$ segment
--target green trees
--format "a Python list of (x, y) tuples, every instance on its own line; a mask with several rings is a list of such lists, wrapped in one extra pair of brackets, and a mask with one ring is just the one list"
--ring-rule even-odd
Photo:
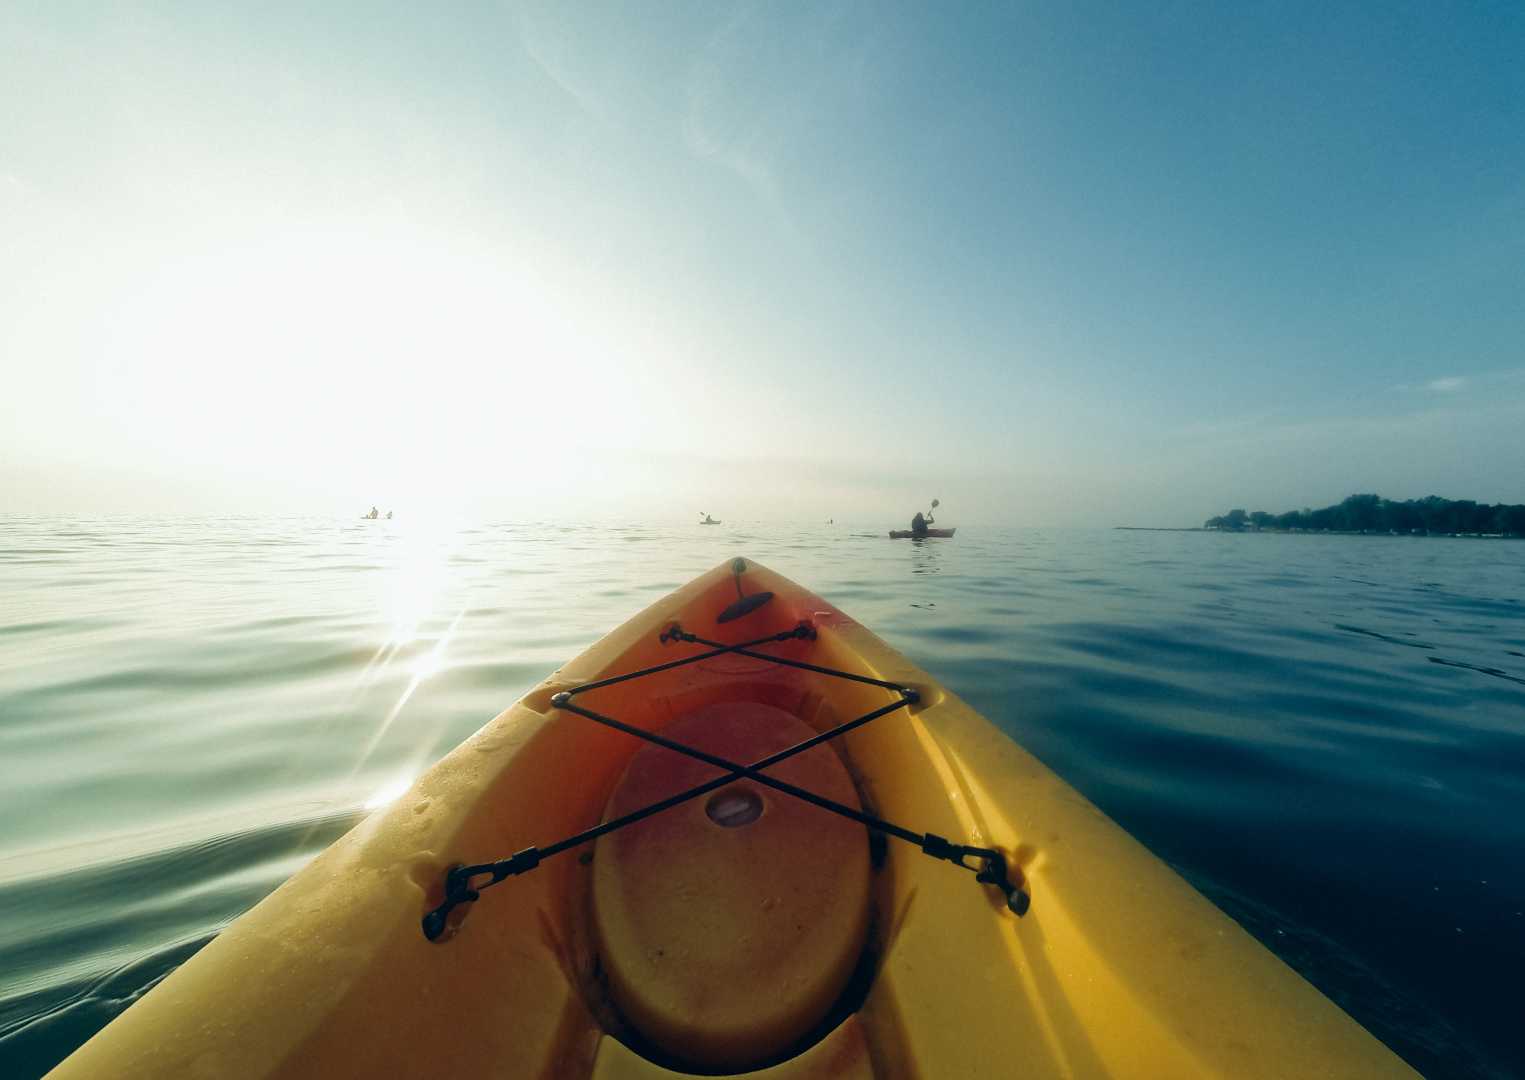
[(1525, 505), (1481, 504), (1471, 500), (1450, 500), (1435, 496), (1397, 502), (1372, 494), (1354, 494), (1335, 505), (1317, 509), (1293, 510), (1274, 515), (1259, 510), (1249, 514), (1242, 509), (1231, 510), (1228, 514), (1207, 519), (1204, 528), (1239, 532), (1248, 527), (1264, 529), (1412, 534), (1498, 534), (1525, 538)]
[(1378, 529), (1382, 521), (1382, 507), (1383, 501), (1378, 494), (1355, 494), (1347, 497), (1341, 504), (1336, 514), (1337, 528), (1350, 531), (1372, 531)]
[(1211, 518), (1204, 524), (1206, 528), (1231, 530), (1236, 531), (1242, 530), (1249, 522), (1249, 516), (1244, 509), (1233, 509), (1226, 515)]

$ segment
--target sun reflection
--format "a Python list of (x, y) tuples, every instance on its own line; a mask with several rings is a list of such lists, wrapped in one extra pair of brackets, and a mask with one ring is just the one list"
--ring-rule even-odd
[(411, 785), (413, 777), (404, 774), (389, 781), (374, 791), (365, 801), (363, 805), (365, 810), (374, 810), (389, 804), (397, 799), (406, 792)]
[[(444, 668), (444, 648), (449, 639), (447, 635), (439, 639), (434, 646), (415, 660), (411, 666), (411, 675), (420, 682), (437, 674)], [(454, 622), (450, 631), (454, 630)]]
[[(449, 582), (449, 565), (455, 534), (453, 529), (414, 528), (390, 534), (388, 540), (396, 546), (389, 553), (395, 561), (386, 578), (386, 590), (380, 598), (386, 628), (385, 635), (358, 678), (359, 690), (383, 676), (396, 655), (419, 637), (420, 629), (433, 614)], [(429, 654), (432, 659), (419, 658), (408, 670), (416, 677), (427, 677), (439, 671), (444, 637)]]
[(401, 547), (391, 577), (391, 591), (385, 602), (390, 630), (388, 644), (404, 645), (417, 637), (420, 625), (432, 614), (447, 583), (452, 538), (429, 531), (402, 533), (396, 540)]
[(407, 685), (362, 752), (356, 764), (357, 771), (377, 748), (420, 685), (429, 677), (444, 668), (444, 655), (464, 614), (464, 610), (457, 613), (447, 629), (441, 635), (430, 650), (417, 659), (412, 666), (412, 673)]
[[(351, 775), (359, 775), (386, 741), (396, 721), (422, 684), (448, 668), (448, 652), (466, 608), (458, 608), (446, 627), (438, 625), (452, 580), (451, 558), (460, 533), (440, 521), (431, 526), (413, 527), (386, 534), (372, 534), (377, 545), (372, 555), (389, 563), (377, 596), (379, 612), (384, 620), (381, 640), (358, 677), (353, 691), (358, 700), (368, 696), (368, 690), (404, 678), (402, 689), (358, 751)], [(407, 757), (418, 758), (434, 740), (438, 726), (423, 722), (415, 734), (420, 745)], [(365, 805), (395, 797), (389, 786), (376, 793)], [(396, 761), (390, 751), (381, 757)]]

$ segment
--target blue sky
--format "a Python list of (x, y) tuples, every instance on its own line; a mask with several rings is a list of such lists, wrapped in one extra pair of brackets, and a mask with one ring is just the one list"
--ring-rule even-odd
[(1232, 505), (1281, 510), (1368, 491), (1525, 502), (1525, 7), (1510, 5), (1007, 5), (116, 5), (41, 3), (0, 7), (0, 332), (0, 500), (8, 510), (352, 511), (354, 504), (443, 505), (471, 512), (683, 520), (698, 508), (739, 517), (897, 521), (936, 493), (961, 521), (1024, 524), (1193, 524)]

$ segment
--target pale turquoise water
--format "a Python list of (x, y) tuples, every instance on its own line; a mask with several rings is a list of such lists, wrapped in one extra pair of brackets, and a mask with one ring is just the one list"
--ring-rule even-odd
[(566, 659), (642, 606), (733, 554), (751, 555), (824, 594), (931, 671), (1054, 767), (1429, 1076), (1512, 1075), (1525, 1070), (1517, 1029), (1525, 932), (1525, 543), (1470, 540), (969, 529), (950, 542), (891, 542), (871, 527), (428, 527), (402, 522), (3, 518), (0, 537), (0, 1076), (33, 1076), (45, 1069), (387, 795)]

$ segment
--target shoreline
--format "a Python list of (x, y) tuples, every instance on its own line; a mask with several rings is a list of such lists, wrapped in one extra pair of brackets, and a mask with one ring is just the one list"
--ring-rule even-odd
[(1211, 529), (1203, 527), (1158, 527), (1114, 526), (1112, 531), (1142, 531), (1214, 533), (1230, 535), (1239, 534), (1306, 535), (1315, 536), (1358, 536), (1412, 539), (1447, 538), (1490, 540), (1519, 540), (1525, 537), (1499, 533), (1460, 533), (1426, 532), (1399, 533), (1394, 531), (1326, 530), (1262, 528), (1226, 529)]

